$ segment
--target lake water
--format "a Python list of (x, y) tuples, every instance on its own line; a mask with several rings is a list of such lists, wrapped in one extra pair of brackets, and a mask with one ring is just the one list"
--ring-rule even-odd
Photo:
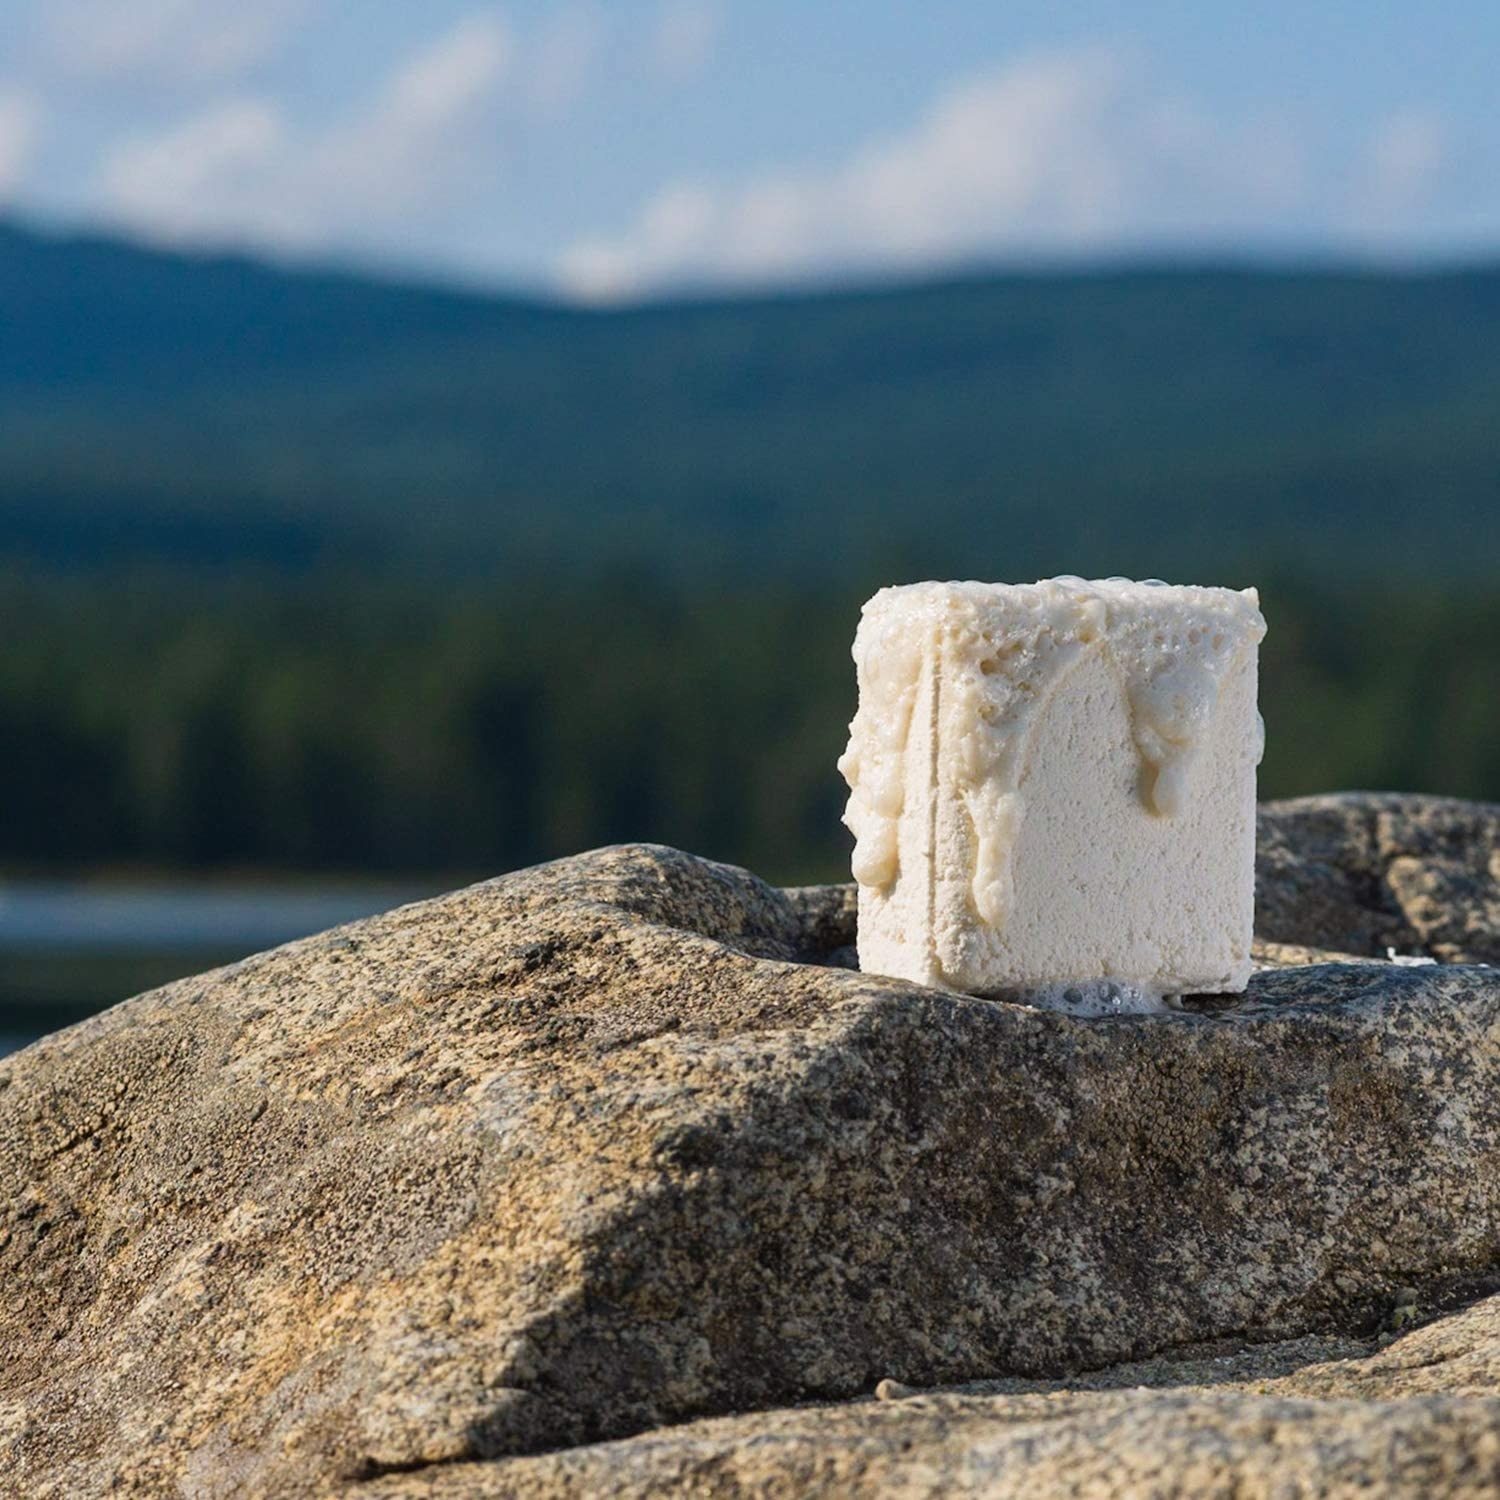
[(0, 1056), (143, 989), (428, 895), (433, 891), (410, 886), (337, 885), (139, 885), (30, 880), (0, 882)]

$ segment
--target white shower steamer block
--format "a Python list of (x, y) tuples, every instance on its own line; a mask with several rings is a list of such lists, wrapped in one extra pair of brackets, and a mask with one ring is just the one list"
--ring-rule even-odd
[(1255, 591), (1060, 577), (1034, 584), (928, 583), (884, 589), (866, 604), (854, 644), (860, 700), (840, 769), (852, 790), (845, 819), (857, 839), (852, 866), (858, 886), (858, 952), (862, 970), (980, 994), (1018, 993), (1076, 1009), (1105, 994), (1111, 1008), (1150, 1008), (1160, 995), (1244, 990), (1251, 971), (1256, 770), (1265, 738), (1256, 703), (1257, 646), (1266, 629)]

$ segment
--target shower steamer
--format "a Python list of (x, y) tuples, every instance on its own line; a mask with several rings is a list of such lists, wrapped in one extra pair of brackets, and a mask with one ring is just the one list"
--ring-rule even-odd
[(1063, 577), (1032, 584), (926, 583), (883, 589), (864, 608), (854, 647), (860, 702), (839, 767), (851, 790), (845, 821), (856, 837), (852, 871), (858, 884), (858, 954), (862, 970), (977, 994), (1020, 996), (1069, 1009), (1149, 1010), (1178, 993), (1243, 991), (1251, 973), (1256, 771), (1265, 740), (1256, 701), (1257, 648), (1266, 628), (1255, 591)]

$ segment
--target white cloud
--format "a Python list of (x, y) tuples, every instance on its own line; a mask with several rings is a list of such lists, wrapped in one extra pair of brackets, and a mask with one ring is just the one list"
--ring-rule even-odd
[(265, 100), (247, 98), (229, 100), (160, 135), (123, 142), (108, 156), (104, 176), (105, 192), (112, 205), (166, 237), (189, 237), (199, 228), (244, 199), (256, 197), (266, 169), (286, 152), (290, 132), (279, 110)]
[(1450, 164), (1448, 134), (1443, 120), (1428, 110), (1405, 108), (1387, 117), (1374, 132), (1368, 146), (1362, 175), (1356, 189), (1354, 215), (1356, 223), (1369, 234), (1405, 228), (1441, 187)]
[(708, 64), (717, 43), (723, 22), (722, 6), (710, 0), (663, 0), (657, 16), (650, 49), (653, 66), (662, 76), (678, 80), (696, 75)]
[(9, 194), (21, 180), (29, 163), (40, 125), (41, 109), (35, 98), (18, 90), (0, 89), (0, 195)]
[(560, 117), (583, 96), (590, 78), (608, 43), (608, 28), (602, 12), (594, 4), (570, 4), (552, 14), (531, 40), (526, 52), (524, 72), (527, 102), (542, 116)]
[(474, 177), (477, 155), (487, 138), (492, 106), (511, 59), (510, 35), (494, 12), (478, 12), (461, 20), (396, 69), (369, 102), (350, 117), (318, 131), (298, 130), (277, 103), (249, 97), (222, 102), (164, 133), (123, 141), (107, 153), (100, 168), (100, 191), (116, 217), (151, 235), (183, 240), (251, 238), (300, 249), (401, 222), (413, 211), (445, 204)]
[(309, 14), (314, 0), (49, 0), (41, 10), (43, 21), (42, 43), (45, 57), (63, 73), (85, 79), (157, 85), (203, 85), (239, 77), (277, 51)]
[(617, 297), (656, 285), (702, 280), (759, 280), (851, 266), (906, 266), (995, 252), (1061, 253), (1194, 239), (1212, 241), (1253, 234), (1304, 212), (1310, 197), (1310, 170), (1296, 132), (1275, 121), (1225, 127), (1185, 101), (1159, 95), (1136, 60), (1095, 46), (1032, 54), (947, 89), (909, 130), (871, 142), (845, 160), (821, 170), (778, 172), (733, 185), (672, 183), (647, 202), (634, 223), (619, 232), (585, 238), (566, 249), (558, 269), (565, 285), (584, 296)]
[(345, 125), (338, 126), (307, 146), (305, 165), (291, 171), (314, 225), (390, 221), (427, 202), (443, 201), (458, 184), (469, 179), (475, 163), (473, 149), (485, 142), (489, 111), (511, 62), (512, 46), (508, 30), (494, 12), (482, 12), (464, 18), (399, 69), (370, 108)]
[(512, 50), (509, 32), (498, 15), (492, 12), (477, 12), (466, 17), (429, 44), (395, 72), (387, 87), (384, 104), (395, 118), (397, 128), (446, 123), (479, 103), (509, 64)]

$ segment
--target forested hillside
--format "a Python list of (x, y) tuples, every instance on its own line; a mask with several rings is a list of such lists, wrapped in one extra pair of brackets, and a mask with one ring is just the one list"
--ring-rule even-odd
[(1486, 572), (1500, 554), (1500, 269), (1420, 276), (1190, 269), (981, 279), (874, 291), (596, 312), (149, 252), (107, 242), (48, 241), (14, 228), (0, 234), (0, 546), (13, 555), (69, 563), (143, 559), (482, 572), (519, 564), (587, 569), (631, 555), (653, 567), (874, 580), (893, 569), (1016, 577), (1058, 571), (1217, 575), (1284, 562), (1380, 575), (1398, 562), (1444, 572)]
[(489, 871), (616, 838), (669, 840), (788, 879), (835, 874), (846, 860), (835, 761), (854, 698), (848, 647), (861, 599), (877, 584), (916, 577), (1116, 572), (1263, 587), (1267, 794), (1366, 785), (1500, 798), (1500, 271), (1408, 276), (1219, 269), (993, 277), (867, 292), (597, 311), (149, 252), (103, 241), (52, 241), (14, 227), (0, 232), (0, 759), (10, 812), (0, 823), (0, 866)]
[[(688, 591), (628, 574), (600, 577), (588, 591), (555, 592), (545, 581), (438, 592), (401, 587), (242, 584), (165, 588), (92, 580), (0, 584), (0, 777), (11, 793), (0, 829), (0, 867), (97, 866), (482, 873), (605, 842), (641, 838), (670, 842), (793, 881), (846, 872), (848, 842), (838, 822), (845, 792), (834, 768), (855, 699), (849, 648), (860, 599), (845, 589), (825, 596), (782, 584)], [(1463, 598), (1425, 586), (1339, 591), (1273, 582), (1263, 593), (1270, 631), (1262, 649), (1262, 704), (1269, 734), (1261, 787), (1268, 796), (1347, 786), (1423, 789), (1500, 799), (1500, 590)]]

